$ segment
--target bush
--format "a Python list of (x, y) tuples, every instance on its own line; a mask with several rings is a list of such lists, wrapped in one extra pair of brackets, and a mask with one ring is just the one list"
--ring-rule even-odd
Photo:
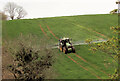
[[(28, 80), (32, 80), (36, 79), (41, 80), (45, 79), (49, 77), (50, 79), (53, 78), (54, 74), (53, 69), (52, 71), (52, 66), (54, 62), (55, 58), (54, 56), (55, 51), (49, 48), (48, 49), (46, 44), (45, 46), (46, 41), (42, 40), (39, 41), (39, 43), (36, 42), (36, 45), (35, 42), (32, 41), (36, 41), (35, 40), (37, 41), (37, 39), (34, 38), (34, 40), (33, 39), (32, 37), (32, 40), (30, 40), (26, 38), (24, 40), (22, 38), (22, 40), (20, 39), (15, 42), (6, 43), (7, 45), (7, 52), (13, 56), (14, 58), (14, 63), (10, 65), (7, 66), (9, 67), (7, 67), (10, 72), (14, 75), (15, 79), (24, 79), (25, 81)], [(40, 44), (40, 46), (37, 45)], [(4, 51), (6, 51), (5, 49)]]

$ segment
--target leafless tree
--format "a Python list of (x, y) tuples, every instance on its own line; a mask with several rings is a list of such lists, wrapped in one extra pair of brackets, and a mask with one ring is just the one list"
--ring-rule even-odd
[(17, 15), (18, 13), (17, 19), (20, 19), (27, 15), (27, 12), (23, 9), (24, 8), (19, 6), (17, 10)]
[(8, 2), (5, 6), (4, 10), (7, 15), (13, 20), (14, 19), (18, 19), (22, 18), (27, 14), (25, 10), (24, 11), (23, 7), (19, 6), (13, 2)]
[(12, 20), (14, 19), (16, 11), (16, 7), (17, 5), (16, 4), (12, 2), (8, 2), (5, 7), (4, 9), (7, 14), (9, 15)]

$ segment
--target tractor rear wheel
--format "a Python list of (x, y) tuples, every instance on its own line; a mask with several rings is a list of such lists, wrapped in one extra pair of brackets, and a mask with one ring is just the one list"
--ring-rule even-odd
[(75, 48), (73, 46), (72, 51), (74, 54), (75, 52)]

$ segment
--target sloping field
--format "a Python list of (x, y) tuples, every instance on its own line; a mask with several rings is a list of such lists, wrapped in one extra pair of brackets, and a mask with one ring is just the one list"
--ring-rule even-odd
[(81, 16), (77, 16), (63, 17), (44, 18), (36, 19), (29, 19), (19, 20), (15, 20), (11, 21), (3, 22), (3, 37), (6, 38), (14, 38), (18, 37), (21, 33), (24, 35), (31, 34), (29, 33), (34, 34), (40, 37), (44, 35), (43, 34), (40, 28), (40, 23), (43, 29), (44, 27), (44, 29), (48, 35), (49, 36), (51, 36), (51, 34), (47, 28), (46, 28), (47, 26), (46, 25), (50, 26), (52, 31), (56, 34), (56, 36), (60, 38), (61, 37), (66, 36), (64, 37), (69, 37), (73, 39), (73, 41), (84, 40), (88, 38), (92, 38), (95, 39), (111, 37), (112, 36), (110, 28), (112, 26), (116, 26), (118, 24), (118, 20), (117, 15), (85, 15)]
[[(69, 37), (73, 39), (73, 42), (82, 41), (87, 40), (85, 39), (92, 38), (93, 40), (102, 39), (106, 39), (112, 37), (112, 34), (110, 28), (112, 26), (117, 26), (117, 15), (82, 15), (84, 16), (79, 16), (61, 17), (47, 18), (33, 19), (15, 20), (11, 21), (7, 21), (3, 22), (3, 39), (6, 40), (10, 40), (18, 38), (18, 36), (22, 35), (26, 36), (30, 34), (35, 35), (39, 37), (39, 39), (42, 39), (44, 37), (53, 41), (55, 42), (53, 43), (57, 43), (59, 38), (64, 37)], [(94, 54), (90, 51), (89, 50), (90, 47), (86, 45), (81, 45), (83, 46), (75, 46), (76, 50), (76, 54), (71, 53), (67, 55), (66, 55), (62, 53), (56, 49), (54, 50), (58, 51), (58, 59), (57, 59), (55, 64), (54, 65), (55, 70), (58, 74), (58, 77), (56, 78), (65, 79), (88, 79), (104, 79), (109, 78), (108, 75), (113, 73), (115, 68), (113, 67), (112, 60), (107, 54), (100, 52), (100, 51)], [(109, 66), (104, 64), (106, 64), (104, 60), (104, 59), (108, 59), (107, 62), (109, 65)]]
[[(89, 47), (87, 46), (75, 46), (77, 51), (78, 50), (76, 54), (71, 53), (71, 54), (66, 55), (62, 53), (58, 52), (59, 56), (59, 58), (55, 66), (56, 69), (60, 74), (59, 78), (69, 79), (69, 78), (73, 79), (71, 78), (77, 79), (75, 78), (80, 79), (78, 78), (82, 79), (86, 79), (84, 78), (91, 79), (108, 79), (109, 74), (112, 74), (113, 70), (114, 72), (114, 67), (112, 67), (112, 61), (111, 61), (112, 59), (105, 54), (100, 52), (93, 54), (92, 52), (88, 51)], [(106, 58), (107, 56), (109, 60), (106, 62), (111, 63), (109, 67), (105, 65), (105, 63), (103, 59), (107, 59)], [(80, 49), (82, 50), (79, 50)]]
[[(64, 79), (85, 79), (86, 76), (88, 80), (89, 79), (109, 79), (109, 74), (110, 76), (112, 72), (114, 72), (115, 67), (113, 67), (114, 65), (112, 62), (112, 58), (108, 57), (108, 55), (106, 55), (106, 54), (99, 51), (99, 52), (95, 54), (97, 55), (91, 55), (94, 54), (90, 51), (87, 50), (89, 49), (88, 45), (84, 46), (76, 46), (77, 48), (75, 49), (79, 51), (78, 54), (74, 53), (75, 54), (71, 53), (67, 55), (64, 56), (66, 57), (63, 57), (58, 56), (59, 59), (57, 59), (61, 61), (57, 62), (56, 63), (54, 67), (56, 68), (57, 72), (61, 73), (60, 74), (59, 78)], [(52, 32), (48, 26), (47, 24), (47, 27), (50, 32), (53, 36), (54, 38), (58, 39), (58, 37)], [(65, 62), (63, 62), (63, 58), (69, 58), (64, 60), (68, 61), (67, 62), (67, 64), (65, 67)], [(72, 69), (77, 67), (73, 64), (75, 64), (79, 66), (79, 70), (78, 68), (74, 70)], [(106, 61), (102, 59), (107, 59), (107, 64), (104, 62)], [(63, 53), (59, 52), (57, 53), (59, 53), (63, 55)], [(44, 33), (43, 29), (41, 29), (43, 32)], [(78, 49), (83, 48), (80, 50)], [(85, 58), (88, 60), (83, 59)], [(76, 73), (76, 71), (77, 72), (77, 76)], [(72, 67), (71, 69), (69, 68)], [(80, 72), (80, 75), (78, 75), (79, 74)], [(80, 76), (83, 75), (82, 77)], [(46, 35), (45, 33), (44, 35)], [(46, 37), (48, 37), (47, 35)], [(82, 58), (81, 56), (82, 54)], [(69, 63), (70, 61), (70, 65)], [(71, 63), (72, 62), (74, 63)], [(108, 64), (110, 65), (107, 65)], [(87, 74), (84, 74), (85, 73)]]

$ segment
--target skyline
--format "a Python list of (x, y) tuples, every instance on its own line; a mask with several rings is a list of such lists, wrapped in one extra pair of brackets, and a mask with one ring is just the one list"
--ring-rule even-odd
[(107, 14), (114, 9), (117, 9), (118, 7), (118, 6), (115, 2), (117, 1), (115, 0), (98, 0), (100, 1), (92, 0), (91, 1), (85, 0), (87, 1), (81, 0), (59, 0), (61, 1), (55, 0), (35, 0), (37, 1), (29, 0), (0, 0), (0, 6), (1, 4), (0, 10), (3, 11), (3, 9), (7, 2), (12, 2), (16, 3), (16, 4), (21, 6), (25, 9), (28, 14), (25, 18), (38, 18), (49, 17), (64, 16), (79, 15), (95, 14)]

